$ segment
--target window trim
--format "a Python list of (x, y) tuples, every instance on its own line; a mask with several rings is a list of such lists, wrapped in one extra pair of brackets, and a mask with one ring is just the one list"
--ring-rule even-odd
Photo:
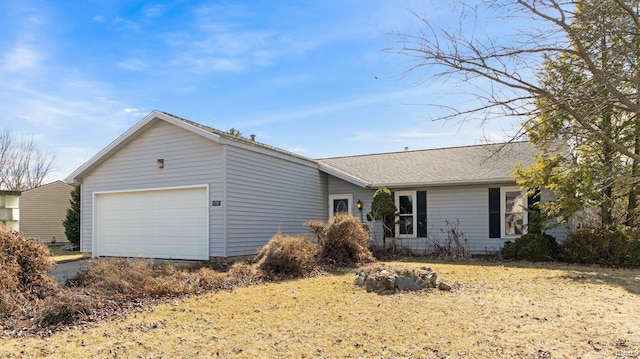
[(336, 214), (333, 212), (333, 204), (334, 200), (338, 199), (347, 199), (348, 203), (348, 211), (347, 213), (351, 216), (353, 216), (353, 194), (330, 194), (328, 200), (328, 209), (329, 219), (334, 218), (332, 217)]
[[(500, 224), (501, 238), (510, 239), (519, 237), (527, 233), (528, 215), (528, 204), (529, 200), (526, 191), (521, 190), (521, 188), (516, 186), (511, 186), (507, 187), (500, 187)], [(522, 234), (508, 235), (506, 233), (506, 192), (519, 192), (524, 199), (524, 202), (522, 210), (523, 218), (523, 225)]]
[[(394, 193), (394, 200), (396, 207), (398, 210), (398, 214), (396, 217), (395, 232), (396, 238), (417, 238), (417, 191), (400, 191)], [(400, 234), (400, 230), (399, 217), (400, 219), (399, 210), (400, 196), (406, 196), (408, 195), (412, 196), (412, 234)]]

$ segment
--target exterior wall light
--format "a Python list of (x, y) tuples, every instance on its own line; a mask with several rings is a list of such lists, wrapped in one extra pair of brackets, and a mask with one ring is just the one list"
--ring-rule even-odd
[(362, 224), (363, 222), (363, 202), (362, 204), (361, 200), (358, 200), (356, 204), (357, 207), (360, 213), (360, 220)]
[(165, 168), (164, 167), (164, 159), (157, 159), (157, 163), (156, 164), (159, 169)]

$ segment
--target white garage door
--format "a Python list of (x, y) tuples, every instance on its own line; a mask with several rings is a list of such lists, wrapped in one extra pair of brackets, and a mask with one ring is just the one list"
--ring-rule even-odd
[(209, 258), (208, 231), (208, 203), (206, 186), (196, 188), (188, 188), (95, 194), (95, 224), (96, 236), (94, 244), (95, 255), (102, 256), (143, 257), (204, 260)]

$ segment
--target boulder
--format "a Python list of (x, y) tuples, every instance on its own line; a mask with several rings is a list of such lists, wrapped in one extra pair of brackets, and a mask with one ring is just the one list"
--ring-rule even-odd
[(436, 287), (437, 274), (429, 268), (424, 267), (419, 270), (413, 270), (386, 268), (369, 268), (363, 269), (357, 272), (355, 278), (355, 284), (359, 286), (364, 286), (368, 292), (387, 293), (397, 291), (418, 291), (423, 289)]

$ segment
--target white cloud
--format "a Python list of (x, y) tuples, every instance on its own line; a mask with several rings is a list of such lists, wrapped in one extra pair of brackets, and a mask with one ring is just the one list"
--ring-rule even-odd
[(312, 78), (309, 75), (299, 74), (300, 75), (282, 76), (276, 77), (271, 80), (274, 85), (282, 86), (286, 86), (303, 83), (308, 81)]
[(5, 70), (12, 71), (18, 71), (30, 69), (35, 68), (38, 64), (40, 60), (41, 56), (36, 50), (25, 47), (17, 46), (6, 51), (3, 55), (3, 66)]
[(244, 69), (244, 65), (239, 60), (231, 58), (219, 58), (213, 57), (209, 58), (205, 56), (196, 55), (192, 55), (185, 53), (174, 59), (171, 65), (184, 70), (181, 71), (202, 72), (206, 73), (218, 71), (221, 72), (228, 72), (241, 71)]
[(147, 69), (149, 66), (144, 60), (140, 59), (132, 59), (116, 63), (118, 67), (128, 70), (133, 71), (139, 71)]
[(241, 64), (236, 61), (232, 59), (227, 59), (221, 58), (219, 59), (213, 59), (203, 62), (205, 66), (217, 71), (240, 71), (244, 68)]
[[(259, 115), (246, 115), (241, 119), (234, 120), (246, 127), (278, 122), (300, 119), (337, 112), (343, 112), (349, 109), (362, 107), (370, 105), (383, 103), (389, 101), (394, 101), (400, 98), (405, 98), (416, 94), (424, 90), (417, 88), (412, 88), (407, 90), (399, 91), (388, 93), (380, 93), (366, 94), (359, 97), (338, 101), (305, 107), (287, 109), (277, 112), (269, 114), (260, 113)], [(245, 120), (248, 118), (252, 120)]]
[(158, 17), (163, 15), (165, 9), (163, 5), (157, 4), (153, 4), (155, 5), (150, 5), (146, 7), (145, 6), (144, 12), (145, 16), (150, 17)]
[(122, 18), (118, 16), (113, 19), (112, 23), (119, 26), (119, 30), (128, 30), (139, 31), (141, 26), (137, 23), (133, 21)]
[(140, 119), (147, 115), (150, 112), (144, 109), (134, 108), (127, 108), (129, 107), (122, 109), (121, 113), (122, 113), (131, 117), (132, 118), (136, 119)]

